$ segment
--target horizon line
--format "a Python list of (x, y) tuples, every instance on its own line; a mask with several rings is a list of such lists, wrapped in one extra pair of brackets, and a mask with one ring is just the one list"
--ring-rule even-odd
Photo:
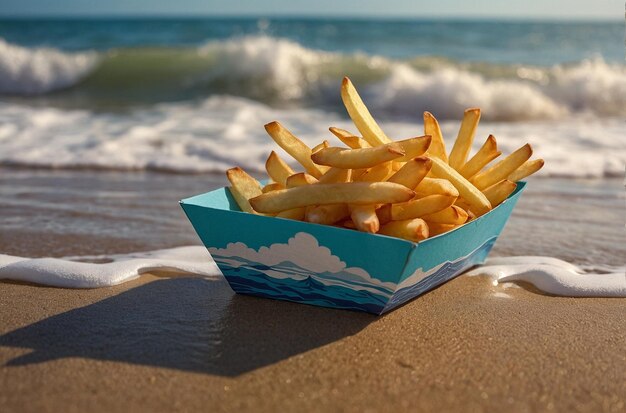
[(565, 22), (580, 23), (611, 22), (615, 23), (624, 21), (624, 18), (614, 18), (606, 16), (571, 16), (567, 17), (545, 16), (505, 16), (485, 15), (481, 16), (443, 15), (417, 15), (413, 16), (401, 15), (374, 15), (360, 14), (356, 15), (340, 14), (236, 14), (187, 14), (157, 13), (121, 13), (99, 14), (53, 14), (0, 14), (0, 19), (12, 19), (16, 20), (41, 19), (59, 20), (64, 19), (70, 20), (77, 19), (102, 20), (117, 18), (118, 19), (236, 19), (293, 19), (314, 20), (318, 19), (333, 20), (378, 20), (409, 21), (432, 20), (480, 21), (551, 22), (561, 23)]

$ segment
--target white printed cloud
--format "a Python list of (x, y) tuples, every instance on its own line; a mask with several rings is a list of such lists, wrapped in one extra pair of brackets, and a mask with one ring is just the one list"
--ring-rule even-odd
[[(266, 275), (275, 278), (288, 278), (300, 280), (310, 277), (327, 285), (340, 285), (350, 289), (369, 290), (373, 287), (382, 288), (390, 294), (395, 290), (395, 284), (390, 282), (383, 282), (378, 279), (371, 277), (367, 271), (358, 267), (347, 267), (345, 262), (333, 254), (329, 248), (320, 245), (315, 237), (307, 233), (299, 232), (285, 243), (275, 243), (268, 247), (262, 246), (258, 251), (240, 242), (227, 244), (226, 248), (208, 248), (215, 261), (233, 267), (245, 266), (248, 264), (238, 259), (265, 265), (273, 268), (263, 271)], [(292, 268), (292, 264), (300, 268)], [(375, 292), (380, 293), (380, 289)]]

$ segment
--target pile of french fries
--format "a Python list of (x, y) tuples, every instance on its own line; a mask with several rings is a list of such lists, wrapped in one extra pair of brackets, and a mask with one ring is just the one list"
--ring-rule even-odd
[(309, 147), (278, 122), (271, 122), (264, 127), (274, 141), (303, 167), (304, 172), (294, 171), (274, 150), (270, 154), (265, 165), (270, 181), (265, 187), (239, 167), (228, 170), (227, 176), (231, 184), (230, 191), (242, 211), (320, 224), (337, 226), (406, 239), (415, 242), (447, 232), (488, 212), (506, 199), (516, 188), (516, 182), (539, 170), (544, 164), (543, 159), (529, 160), (533, 150), (528, 143), (491, 166), (488, 165), (500, 156), (495, 137), (490, 135), (482, 146), (473, 156), (469, 157), (481, 110), (473, 108), (465, 111), (458, 135), (451, 151), (447, 153), (443, 137), (437, 120), (430, 112), (424, 112), (424, 135), (395, 142), (387, 136), (373, 118), (350, 80), (344, 77), (341, 88), (341, 97), (349, 115), (361, 136), (332, 126), (329, 131), (346, 146), (331, 146), (326, 139), (314, 148)]

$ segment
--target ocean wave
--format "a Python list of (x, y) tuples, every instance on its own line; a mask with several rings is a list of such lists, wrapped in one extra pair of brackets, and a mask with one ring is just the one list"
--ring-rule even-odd
[(323, 107), (329, 110), (342, 111), (338, 97), (339, 82), (344, 75), (350, 76), (377, 115), (383, 118), (411, 118), (428, 109), (442, 119), (458, 118), (459, 111), (471, 106), (481, 106), (486, 120), (516, 121), (534, 119), (561, 119), (581, 112), (601, 117), (626, 115), (626, 65), (607, 63), (600, 57), (566, 65), (547, 67), (461, 62), (439, 57), (421, 56), (406, 60), (397, 60), (360, 53), (349, 54), (309, 49), (294, 41), (262, 35), (256, 35), (209, 42), (197, 48), (144, 48), (111, 50), (97, 55), (92, 52), (71, 54), (51, 49), (27, 49), (0, 41), (0, 93), (23, 94), (47, 93), (74, 86), (55, 97), (85, 104), (113, 101), (117, 104), (140, 101), (150, 103), (206, 97), (217, 93), (249, 98), (276, 106), (293, 105)]
[[(263, 172), (266, 156), (277, 147), (261, 126), (272, 120), (279, 120), (305, 142), (312, 146), (324, 139), (334, 139), (328, 131), (329, 125), (355, 131), (352, 122), (336, 113), (309, 108), (278, 109), (256, 101), (232, 96), (216, 95), (197, 102), (167, 103), (120, 113), (96, 112), (85, 110), (65, 110), (49, 107), (43, 108), (0, 102), (0, 165), (25, 166), (47, 168), (75, 168), (167, 171), (181, 173), (220, 172), (237, 164), (251, 171)], [(477, 130), (474, 149), (478, 148), (489, 134), (495, 135), (502, 153), (510, 153), (528, 141), (532, 144), (536, 155), (545, 159), (546, 165), (538, 174), (546, 176), (579, 177), (623, 176), (626, 159), (623, 119), (579, 116), (558, 120), (526, 121), (517, 123), (481, 121)], [(423, 129), (420, 115), (409, 121), (382, 121), (381, 126), (389, 136), (400, 139), (421, 134)], [(460, 125), (458, 121), (441, 121), (442, 132), (450, 149)], [(460, 119), (461, 111), (454, 115)]]
[(0, 38), (0, 94), (36, 95), (46, 93), (71, 86), (79, 82), (95, 68), (99, 59), (95, 52), (67, 53), (51, 48), (39, 48), (31, 49), (11, 44)]

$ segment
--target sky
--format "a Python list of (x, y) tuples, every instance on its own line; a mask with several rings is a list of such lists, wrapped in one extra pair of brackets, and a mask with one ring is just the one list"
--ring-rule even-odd
[(270, 17), (275, 16), (326, 16), (349, 17), (455, 17), (476, 18), (480, 17), (513, 19), (524, 18), (532, 18), (566, 20), (573, 19), (599, 19), (624, 20), (625, 0), (525, 0), (521, 1), (501, 0), (317, 0), (300, 1), (296, 0), (111, 0), (0, 0), (0, 16), (116, 16), (120, 15), (201, 16), (249, 15)]

